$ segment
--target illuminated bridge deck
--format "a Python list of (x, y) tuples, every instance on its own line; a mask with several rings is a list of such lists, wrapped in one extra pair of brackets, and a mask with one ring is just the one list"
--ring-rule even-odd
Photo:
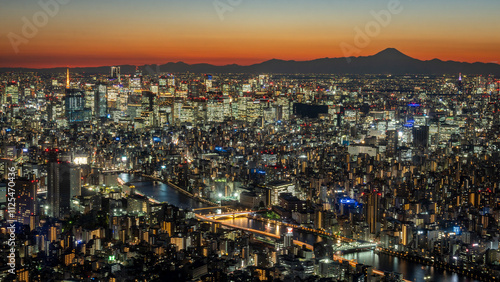
[[(196, 217), (201, 220), (214, 223), (218, 223), (224, 226), (232, 228), (238, 229), (276, 239), (280, 239), (280, 236), (278, 235), (263, 231), (240, 226), (228, 223), (216, 219), (246, 216), (254, 211), (237, 211), (228, 213), (216, 214), (205, 215), (195, 214)], [(340, 247), (335, 250), (339, 250), (337, 251), (376, 247), (376, 244), (372, 243), (356, 242), (351, 242), (344, 247)], [(351, 266), (355, 268), (358, 263), (354, 260), (349, 260), (337, 255), (333, 255), (333, 259), (340, 262), (348, 261)], [(305, 246), (308, 250), (314, 250), (314, 247), (311, 245), (297, 240), (293, 240), (293, 243), (301, 247)], [(381, 276), (385, 276), (384, 272), (376, 269), (372, 269), (373, 274)], [(406, 282), (411, 282), (408, 280), (402, 280)]]

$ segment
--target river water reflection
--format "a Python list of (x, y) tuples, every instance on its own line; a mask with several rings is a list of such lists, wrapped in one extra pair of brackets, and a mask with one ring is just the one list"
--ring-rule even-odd
[[(432, 281), (441, 282), (475, 282), (475, 280), (450, 272), (423, 265), (395, 257), (383, 254), (378, 254), (372, 251), (367, 251), (342, 255), (348, 259), (355, 259), (357, 262), (373, 266), (379, 270), (402, 273), (405, 279), (413, 281), (424, 281), (424, 276), (431, 275)], [(204, 207), (208, 205), (199, 202), (183, 194), (163, 183), (156, 184), (141, 177), (127, 174), (120, 174), (120, 178), (127, 182), (134, 182), (137, 191), (146, 196), (151, 197), (160, 202), (165, 202), (186, 209), (192, 209)], [(278, 225), (270, 224), (255, 220), (246, 218), (238, 218), (234, 219), (228, 219), (227, 222), (240, 226), (268, 232), (278, 235), (286, 232), (286, 228)], [(294, 229), (294, 239), (313, 245), (314, 243), (324, 241), (322, 237)], [(327, 239), (327, 243), (333, 244), (333, 241)]]

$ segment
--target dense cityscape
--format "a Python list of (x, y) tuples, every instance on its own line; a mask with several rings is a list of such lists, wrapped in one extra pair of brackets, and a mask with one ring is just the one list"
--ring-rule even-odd
[(497, 77), (484, 75), (372, 75), (165, 73), (137, 67), (135, 73), (122, 73), (120, 66), (113, 66), (107, 73), (93, 74), (68, 70), (59, 73), (1, 72), (0, 153), (0, 202), (1, 234), (0, 281), (452, 281), (494, 281), (500, 278), (499, 226), (500, 168), (500, 82)]

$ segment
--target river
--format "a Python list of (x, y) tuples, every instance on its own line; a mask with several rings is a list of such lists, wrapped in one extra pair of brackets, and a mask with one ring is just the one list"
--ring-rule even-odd
[[(372, 251), (367, 251), (342, 255), (347, 259), (355, 259), (357, 262), (373, 266), (381, 271), (385, 271), (402, 273), (405, 279), (413, 281), (424, 281), (423, 277), (430, 275), (433, 281), (440, 282), (473, 282), (478, 281), (451, 272), (442, 270), (412, 262), (407, 260), (383, 254), (378, 254)], [(126, 174), (120, 174), (120, 178), (127, 182), (132, 182), (138, 192), (161, 202), (165, 202), (186, 209), (191, 209), (207, 207), (207, 205), (199, 202), (183, 194), (163, 183), (156, 184), (144, 178)], [(286, 232), (286, 228), (247, 218), (237, 218), (228, 220), (227, 221), (235, 225), (241, 226), (273, 233), (278, 235), (282, 233)], [(326, 240), (321, 237), (310, 233), (294, 230), (294, 239), (311, 244)]]
[(160, 202), (166, 202), (168, 203), (184, 209), (194, 209), (199, 208), (206, 207), (209, 206), (196, 200), (188, 196), (181, 193), (175, 189), (170, 187), (166, 184), (160, 182), (155, 185), (153, 182), (142, 177), (132, 175), (123, 173), (118, 176), (125, 182), (129, 182), (136, 187), (136, 191), (144, 195), (154, 199)]

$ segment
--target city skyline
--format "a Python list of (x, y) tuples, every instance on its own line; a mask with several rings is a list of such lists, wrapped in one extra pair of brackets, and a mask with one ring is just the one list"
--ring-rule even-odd
[[(0, 281), (36, 281), (63, 280), (66, 276), (81, 280), (144, 281), (248, 281), (250, 276), (263, 281), (292, 281), (297, 278), (312, 281), (379, 281), (383, 282), (430, 281), (494, 281), (500, 276), (499, 225), (500, 212), (499, 183), (500, 128), (498, 75), (358, 75), (232, 73), (216, 74), (185, 72), (165, 74), (138, 70), (132, 75), (125, 75), (121, 67), (107, 67), (104, 73), (57, 71), (47, 72), (9, 71), (1, 73), (0, 157), (0, 237), (16, 246), (2, 250)], [(383, 65), (388, 56), (391, 62), (413, 61), (393, 48), (367, 59)], [(100, 261), (98, 270), (91, 261)]]
[(190, 0), (105, 0), (21, 0), (4, 2), (0, 11), (0, 145), (0, 281), (38, 282), (49, 281), (167, 281), (171, 282), (262, 281), (408, 282), (413, 281), (465, 282), (500, 281), (500, 35), (500, 0), (427, 0)]
[[(249, 65), (273, 59), (302, 61), (328, 57), (367, 56), (389, 47), (396, 48), (411, 57), (422, 60), (438, 59), (465, 62), (498, 62), (497, 50), (500, 45), (500, 38), (495, 35), (495, 28), (500, 22), (495, 13), (500, 7), (499, 3), (492, 1), (483, 1), (471, 3), (463, 1), (441, 1), (437, 4), (426, 1), (377, 1), (335, 2), (317, 1), (310, 3), (275, 1), (268, 3), (261, 1), (193, 1), (186, 3), (179, 1), (152, 1), (136, 3), (131, 1), (84, 2), (62, 1), (58, 2), (40, 1), (40, 3), (58, 3), (50, 6), (24, 1), (6, 3), (2, 19), (4, 28), (0, 33), (0, 67), (18, 67), (45, 68), (66, 66), (73, 67), (85, 67), (130, 64), (134, 65), (155, 64), (180, 61), (191, 64), (196, 63)], [(371, 34), (363, 44), (355, 44), (360, 31), (365, 32), (367, 26), (374, 22), (380, 24), (372, 28)], [(392, 13), (384, 21), (384, 13), (391, 5), (397, 13)], [(35, 25), (35, 31), (29, 33), (29, 24)], [(383, 15), (377, 22), (377, 15)]]

